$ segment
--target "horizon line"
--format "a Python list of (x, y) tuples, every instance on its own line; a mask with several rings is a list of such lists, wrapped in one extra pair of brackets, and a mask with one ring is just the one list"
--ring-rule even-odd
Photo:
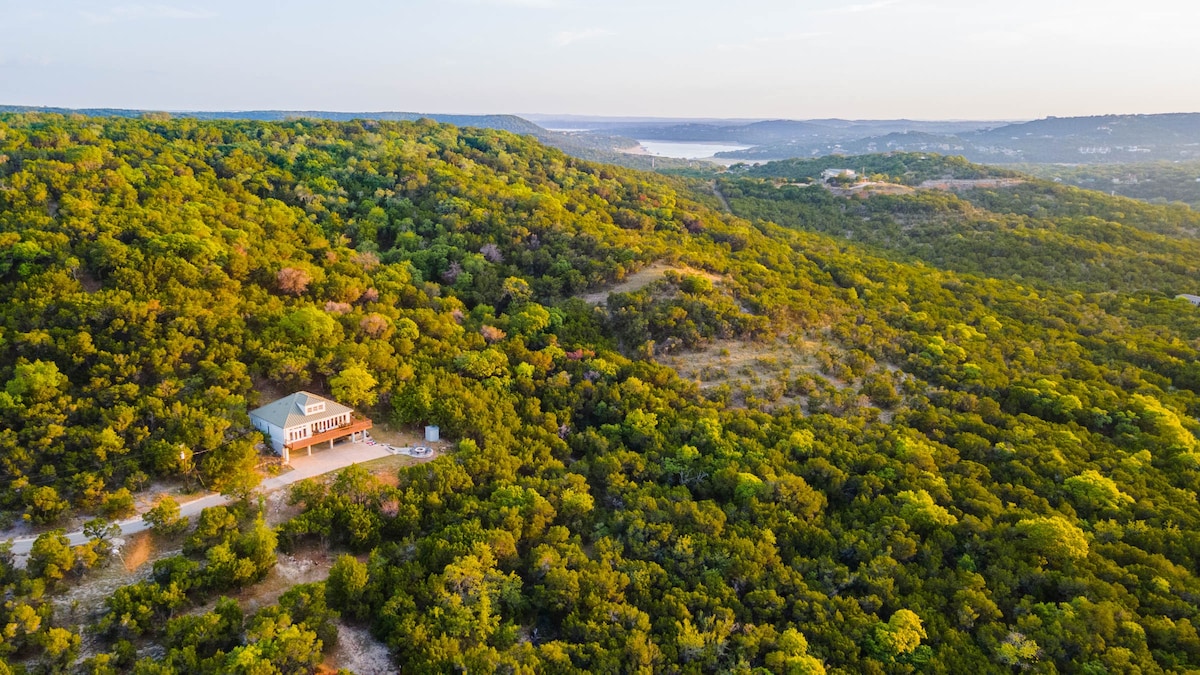
[(396, 109), (362, 110), (344, 110), (297, 107), (293, 108), (279, 107), (206, 109), (198, 108), (142, 108), (136, 107), (37, 105), (0, 103), (0, 108), (26, 108), (32, 111), (43, 110), (86, 111), (108, 110), (124, 112), (181, 114), (297, 113), (318, 113), (351, 115), (355, 114), (372, 115), (386, 114), (449, 115), (478, 117), (495, 116), (511, 116), (533, 121), (530, 117), (555, 118), (583, 118), (595, 120), (702, 120), (736, 122), (792, 121), (797, 122), (828, 120), (855, 122), (906, 121), (917, 122), (998, 122), (1015, 123), (1051, 119), (1062, 119), (1100, 117), (1187, 115), (1200, 113), (1200, 111), (1140, 112), (1114, 112), (1079, 115), (1061, 115), (1047, 114), (1040, 117), (912, 117), (908, 116), (886, 117), (822, 116), (812, 117), (756, 116), (737, 116), (725, 117), (718, 115), (686, 116), (660, 115), (522, 112), (484, 112), (425, 111)]

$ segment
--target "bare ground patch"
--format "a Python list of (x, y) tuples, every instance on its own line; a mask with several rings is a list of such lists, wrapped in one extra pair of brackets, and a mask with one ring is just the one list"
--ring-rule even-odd
[(1017, 186), (1027, 182), (1023, 179), (1017, 178), (984, 178), (980, 179), (951, 179), (929, 180), (922, 182), (919, 187), (926, 189), (933, 189), (951, 191), (981, 188), (1004, 188)]
[(884, 195), (895, 195), (910, 194), (916, 191), (912, 188), (901, 184), (881, 182), (863, 182), (845, 188), (828, 185), (824, 186), (832, 193), (841, 196), (866, 196), (879, 194)]
[(258, 404), (268, 403), (287, 396), (295, 392), (293, 390), (285, 387), (265, 377), (257, 376), (252, 376), (252, 380), (253, 391), (258, 394)]
[(374, 478), (382, 484), (394, 487), (399, 483), (398, 475), (399, 469), (430, 461), (433, 457), (418, 458), (402, 455), (394, 455), (367, 462), (362, 465)]
[(157, 548), (150, 532), (144, 532), (127, 536), (125, 545), (120, 552), (121, 563), (126, 572), (132, 573), (154, 558), (157, 552)]
[[(128, 537), (121, 552), (115, 555), (104, 567), (86, 572), (83, 580), (71, 580), (75, 584), (50, 598), (54, 611), (55, 622), (59, 625), (89, 625), (99, 620), (105, 612), (105, 600), (114, 594), (118, 588), (145, 580), (151, 575), (152, 567), (148, 562), (181, 552), (176, 544), (170, 549), (159, 546), (148, 533)], [(82, 631), (81, 657), (87, 658), (108, 649), (109, 644), (91, 631)]]
[(264, 499), (265, 511), (264, 519), (269, 526), (275, 527), (300, 514), (301, 509), (300, 505), (290, 505), (288, 501), (291, 491), (290, 486), (286, 489), (280, 489), (267, 494)]
[(338, 621), (338, 644), (327, 652), (322, 666), (333, 671), (344, 669), (359, 675), (385, 675), (397, 672), (388, 649), (384, 644), (375, 639), (365, 627)]
[(247, 614), (277, 602), (280, 595), (296, 585), (323, 581), (327, 579), (329, 571), (336, 557), (326, 548), (315, 544), (299, 548), (291, 553), (278, 553), (276, 565), (262, 582), (246, 588), (235, 596)]
[(235, 599), (247, 616), (263, 608), (276, 604), (280, 596), (296, 585), (325, 581), (338, 553), (316, 542), (302, 544), (290, 553), (278, 552), (276, 564), (262, 581), (247, 587), (223, 593), (214, 593), (201, 604), (190, 606), (180, 614), (198, 615), (213, 611), (220, 596)]
[(81, 266), (75, 269), (75, 277), (79, 282), (84, 291), (90, 294), (98, 292), (102, 287), (102, 282), (89, 272), (85, 266)]

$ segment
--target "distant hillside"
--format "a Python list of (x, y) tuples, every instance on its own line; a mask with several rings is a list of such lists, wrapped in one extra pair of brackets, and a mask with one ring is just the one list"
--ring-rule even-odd
[[(172, 117), (205, 120), (247, 120), (276, 122), (297, 119), (314, 119), (334, 121), (370, 120), (379, 121), (414, 121), (425, 119), (461, 127), (499, 130), (533, 137), (545, 144), (559, 149), (577, 158), (603, 162), (641, 169), (682, 169), (714, 166), (706, 162), (628, 154), (619, 151), (637, 145), (634, 139), (605, 133), (569, 133), (548, 130), (526, 119), (513, 115), (468, 115), (387, 111), (375, 112), (298, 111), (276, 110), (253, 110), (249, 111), (185, 111), (166, 113)], [(138, 118), (148, 115), (163, 114), (145, 110), (105, 108), (68, 109), (64, 108), (0, 105), (0, 113), (48, 113), (68, 115), (76, 114), (88, 116)]]
[(1200, 160), (1185, 161), (1166, 161), (1142, 163), (1092, 165), (1025, 164), (1013, 166), (1019, 171), (1057, 182), (1093, 190), (1105, 191), (1158, 204), (1177, 202), (1186, 203), (1194, 209), (1200, 210)]
[(960, 157), (913, 153), (892, 153), (858, 156), (829, 156), (813, 159), (793, 159), (773, 162), (740, 170), (733, 170), (734, 175), (739, 173), (758, 178), (783, 178), (794, 181), (810, 180), (818, 177), (827, 169), (850, 169), (867, 174), (883, 174), (892, 182), (913, 186), (928, 180), (945, 179), (972, 179), (1016, 176), (1016, 172), (969, 163)]
[[(508, 131), (521, 135), (538, 135), (547, 132), (543, 128), (525, 119), (512, 115), (466, 115), (388, 111), (370, 112), (302, 111), (284, 110), (252, 110), (248, 111), (182, 111), (169, 113), (172, 117), (208, 120), (234, 120), (283, 121), (293, 119), (320, 119), (334, 121), (349, 121), (357, 119), (366, 119), (382, 121), (415, 121), (424, 118), (456, 126), (486, 128)], [(0, 106), (0, 112), (50, 112), (60, 114), (79, 114), (94, 116), (139, 118), (149, 112), (144, 110), (96, 108), (75, 109), (16, 106)]]
[(973, 164), (958, 157), (896, 153), (892, 154), (774, 162), (741, 172), (742, 178), (721, 178), (719, 188), (737, 215), (842, 237), (909, 261), (916, 260), (944, 269), (1048, 286), (1098, 292), (1156, 291), (1169, 295), (1188, 292), (1200, 277), (1200, 214), (1181, 206), (1157, 206), (1035, 179), (1011, 187), (968, 189), (955, 193), (938, 190), (919, 190), (905, 194), (878, 194), (850, 200), (822, 188), (780, 184), (778, 179), (803, 180), (816, 176), (826, 168), (865, 168), (867, 173), (887, 174), (896, 182), (914, 186), (931, 179), (973, 179), (1017, 176), (1016, 172)]
[[(532, 136), (575, 157), (643, 169), (712, 169), (713, 162), (633, 155), (621, 152), (642, 140), (747, 144), (749, 149), (720, 152), (715, 157), (724, 160), (768, 161), (788, 158), (902, 152), (960, 154), (972, 162), (1105, 164), (1200, 159), (1200, 113), (1149, 115), (1116, 115), (1046, 119), (1027, 122), (812, 119), (808, 120), (714, 120), (569, 118), (539, 117), (549, 124), (574, 131), (553, 131), (516, 115), (468, 115), (404, 112), (352, 112), (261, 110), (253, 111), (175, 111), (171, 116), (210, 120), (284, 121), (290, 119), (413, 121), (424, 118), (452, 125), (500, 130)], [(110, 117), (141, 117), (149, 111), (105, 108), (77, 109), (0, 106), (0, 112), (45, 112)]]
[(1200, 113), (1177, 113), (1173, 114), (1139, 115), (1112, 115), (1062, 118), (1052, 117), (978, 132), (972, 136), (982, 140), (996, 142), (1031, 137), (1073, 138), (1094, 140), (1117, 144), (1153, 144), (1173, 140), (1179, 142), (1195, 142), (1200, 135)]
[(825, 120), (771, 120), (740, 124), (726, 125), (693, 123), (662, 126), (654, 126), (642, 124), (613, 128), (612, 132), (643, 139), (673, 141), (698, 141), (731, 142), (754, 145), (768, 145), (805, 142), (823, 144), (854, 140), (891, 133), (910, 132), (924, 132), (942, 134), (962, 133), (1004, 124), (1000, 122), (967, 122), (945, 121), (930, 122), (906, 120), (871, 120), (867, 121), (829, 119)]
[(821, 126), (799, 121), (777, 120), (731, 126), (689, 123), (664, 127), (634, 127), (618, 129), (619, 133), (649, 140), (684, 141), (736, 142), (750, 144), (766, 144), (803, 136), (824, 136), (827, 129)]
[(993, 163), (1121, 163), (1192, 159), (1200, 159), (1200, 113), (1156, 115), (1118, 115), (1070, 118), (1050, 118), (1029, 122), (954, 132), (912, 129), (841, 140), (806, 137), (798, 133), (794, 137), (764, 143), (746, 150), (719, 153), (719, 157), (756, 160), (825, 155), (832, 153), (856, 154), (891, 151), (957, 153), (975, 161)]

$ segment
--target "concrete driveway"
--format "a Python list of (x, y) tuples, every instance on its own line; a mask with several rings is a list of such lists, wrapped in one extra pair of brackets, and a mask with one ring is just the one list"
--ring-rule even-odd
[[(314, 448), (312, 456), (296, 453), (291, 458), (292, 471), (264, 479), (256, 489), (268, 493), (298, 481), (332, 472), (348, 466), (386, 457), (392, 454), (384, 444), (369, 445), (365, 442), (340, 443), (331, 448)], [(206, 508), (229, 503), (233, 498), (214, 493), (180, 504), (180, 515), (192, 518)], [(150, 529), (140, 514), (129, 519), (114, 523), (120, 526), (122, 536), (131, 535)], [(36, 537), (23, 537), (11, 540), (13, 553), (20, 556), (28, 555)], [(72, 546), (84, 544), (89, 540), (81, 530), (66, 535)]]

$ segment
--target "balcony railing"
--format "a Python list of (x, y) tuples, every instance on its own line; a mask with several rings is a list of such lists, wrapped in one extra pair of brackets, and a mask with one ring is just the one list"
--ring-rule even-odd
[(351, 434), (371, 429), (373, 425), (372, 420), (356, 413), (351, 416), (350, 422), (307, 437), (286, 443), (285, 446), (290, 450), (312, 446), (329, 441), (338, 439)]

